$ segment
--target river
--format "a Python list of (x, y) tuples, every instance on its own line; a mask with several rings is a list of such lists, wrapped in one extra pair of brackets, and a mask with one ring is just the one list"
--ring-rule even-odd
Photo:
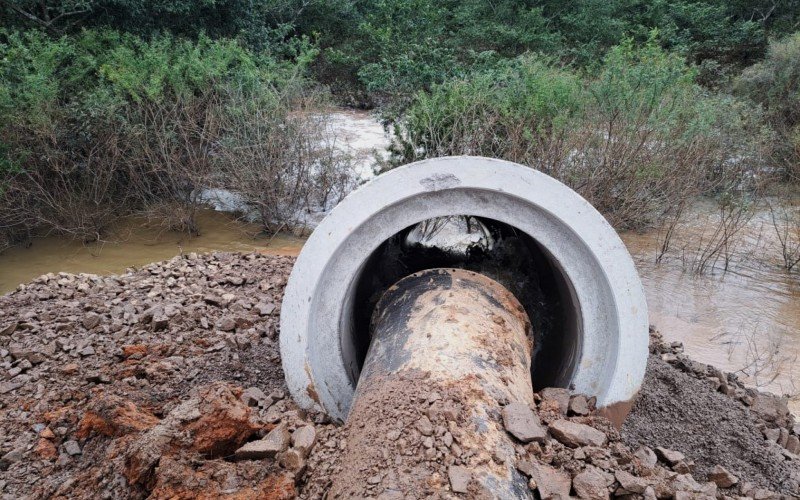
[[(635, 261), (645, 287), (651, 322), (670, 340), (683, 342), (687, 353), (697, 360), (715, 365), (727, 371), (742, 371), (750, 383), (775, 392), (800, 394), (800, 272), (788, 273), (781, 269), (776, 259), (763, 257), (775, 254), (775, 240), (766, 211), (757, 215), (743, 231), (735, 265), (728, 272), (716, 271), (696, 275), (687, 269), (682, 259), (672, 258), (656, 265), (655, 258), (659, 244), (657, 232), (622, 234)], [(197, 217), (202, 235), (191, 238), (149, 227), (136, 217), (121, 220), (104, 243), (87, 245), (57, 237), (37, 238), (30, 248), (13, 248), (0, 255), (0, 293), (11, 291), (18, 285), (50, 272), (109, 274), (188, 252), (234, 251), (297, 255), (304, 239), (290, 235), (260, 236), (258, 227), (233, 220), (229, 215), (208, 209)], [(370, 178), (376, 152), (379, 156), (389, 142), (380, 124), (367, 112), (344, 111), (334, 115), (332, 122), (343, 140), (341, 146), (358, 155), (357, 173), (361, 179)], [(675, 247), (688, 247), (689, 241), (712, 222), (706, 214), (713, 213), (713, 207), (699, 202), (696, 212), (676, 234)], [(800, 414), (800, 398), (790, 402), (794, 413)]]

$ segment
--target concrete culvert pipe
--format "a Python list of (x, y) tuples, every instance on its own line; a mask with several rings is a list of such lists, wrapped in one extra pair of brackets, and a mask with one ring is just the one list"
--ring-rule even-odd
[[(288, 387), (299, 405), (324, 411), (334, 419), (343, 422), (349, 413), (370, 342), (369, 320), (380, 296), (396, 282), (412, 273), (436, 267), (464, 267), (492, 277), (517, 297), (535, 324), (536, 339), (531, 361), (534, 390), (547, 386), (567, 387), (576, 392), (597, 397), (598, 408), (624, 405), (634, 397), (643, 379), (647, 356), (648, 324), (644, 292), (630, 256), (612, 226), (584, 199), (560, 182), (533, 169), (510, 162), (478, 157), (449, 157), (415, 162), (380, 175), (346, 197), (313, 232), (298, 258), (287, 285), (281, 313), (281, 354)], [(462, 235), (467, 244), (444, 248), (421, 248), (420, 225), (456, 217), (463, 222), (447, 228)]]

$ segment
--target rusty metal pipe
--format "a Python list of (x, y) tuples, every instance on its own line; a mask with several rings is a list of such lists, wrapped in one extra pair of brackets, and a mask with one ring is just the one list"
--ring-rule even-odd
[(459, 269), (433, 269), (414, 274), (399, 281), (384, 294), (376, 307), (372, 321), (372, 339), (347, 422), (347, 448), (343, 462), (348, 472), (335, 478), (330, 493), (332, 498), (375, 496), (386, 498), (420, 497), (452, 491), (464, 493), (471, 497), (498, 498), (523, 498), (531, 496), (526, 481), (514, 467), (514, 442), (504, 430), (499, 411), (502, 405), (512, 402), (533, 404), (530, 364), (532, 345), (530, 321), (517, 299), (500, 284), (480, 274)]

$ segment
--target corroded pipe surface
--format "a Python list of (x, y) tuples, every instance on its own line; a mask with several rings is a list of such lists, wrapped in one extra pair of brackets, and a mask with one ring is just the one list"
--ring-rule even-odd
[(504, 430), (499, 413), (501, 405), (513, 402), (533, 404), (530, 364), (532, 344), (529, 320), (518, 300), (498, 283), (482, 275), (460, 269), (435, 269), (414, 274), (399, 281), (386, 292), (376, 307), (372, 322), (372, 339), (347, 422), (346, 470), (335, 479), (331, 491), (332, 498), (375, 496), (386, 498), (418, 498), (460, 492), (472, 498), (523, 498), (531, 496), (526, 480), (514, 467), (514, 444)]

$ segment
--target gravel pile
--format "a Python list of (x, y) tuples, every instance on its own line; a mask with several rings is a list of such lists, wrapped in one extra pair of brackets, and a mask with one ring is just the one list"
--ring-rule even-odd
[[(116, 276), (48, 274), (0, 298), (0, 496), (6, 498), (319, 498), (329, 492), (332, 477), (347, 473), (348, 438), (358, 429), (331, 424), (324, 415), (302, 412), (286, 395), (277, 344), (277, 329), (282, 293), (294, 259), (248, 254), (191, 254)], [(516, 468), (536, 497), (627, 498), (785, 498), (800, 494), (800, 460), (797, 456), (798, 428), (781, 398), (745, 389), (734, 377), (683, 357), (679, 346), (666, 346), (656, 334), (652, 339), (652, 355), (642, 395), (621, 432), (594, 411), (591, 399), (550, 388), (537, 395), (534, 408), (512, 402), (497, 410), (495, 425), (503, 426), (516, 441)], [(357, 488), (363, 496), (383, 498), (482, 497), (470, 469), (485, 456), (459, 454), (459, 440), (464, 439), (457, 401), (449, 393), (420, 389), (419, 403), (427, 418), (399, 422), (386, 434), (392, 445), (376, 445), (375, 475)], [(428, 478), (423, 489), (409, 491), (392, 479), (390, 468), (418, 468)]]

